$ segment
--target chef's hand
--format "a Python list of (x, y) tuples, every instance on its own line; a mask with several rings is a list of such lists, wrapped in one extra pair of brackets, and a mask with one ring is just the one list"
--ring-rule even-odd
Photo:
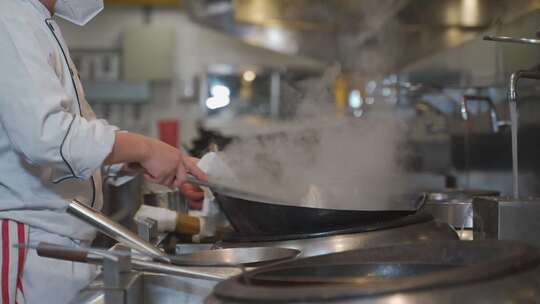
[[(197, 203), (201, 203), (204, 198), (204, 192), (198, 185), (192, 184), (188, 182), (181, 183), (179, 188), (181, 192), (185, 195), (188, 200), (189, 201)], [(187, 170), (193, 175), (199, 179), (204, 180), (202, 181), (207, 181), (208, 179), (207, 175), (197, 166), (199, 159), (192, 157), (184, 157), (184, 164)]]
[(143, 167), (146, 178), (154, 182), (173, 188), (181, 188), (186, 180), (186, 175), (189, 173), (204, 181), (208, 180), (206, 174), (197, 167), (197, 159), (189, 157), (183, 156), (180, 150), (161, 141), (135, 133), (127, 132), (118, 132), (111, 152), (103, 163), (108, 165), (120, 163), (136, 163)]
[(186, 182), (181, 185), (180, 190), (183, 195), (187, 198), (190, 204), (198, 205), (203, 201), (204, 197), (204, 192), (199, 186), (192, 184), (188, 182)]
[(196, 166), (197, 160), (190, 157), (183, 156), (180, 150), (163, 142), (154, 139), (150, 139), (148, 145), (148, 150), (145, 158), (140, 163), (146, 172), (145, 176), (148, 180), (173, 188), (181, 188), (186, 181), (187, 172), (202, 180), (206, 181), (207, 177), (205, 173)]

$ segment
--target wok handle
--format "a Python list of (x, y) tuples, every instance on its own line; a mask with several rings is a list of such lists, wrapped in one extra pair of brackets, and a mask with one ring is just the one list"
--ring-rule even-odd
[(177, 216), (175, 229), (177, 233), (191, 235), (196, 235), (200, 233), (201, 231), (201, 220), (197, 217), (182, 214), (178, 213)]
[[(176, 275), (176, 276), (189, 277), (208, 280), (222, 280), (227, 278), (228, 276), (204, 271), (186, 267), (182, 267), (137, 259), (132, 258), (131, 261), (133, 268), (139, 271), (147, 271), (156, 273)], [(95, 256), (87, 250), (75, 248), (71, 248), (60, 245), (50, 244), (51, 243), (40, 242), (36, 249), (39, 256), (76, 262), (99, 264), (103, 263), (103, 258), (99, 256)]]
[(44, 242), (40, 242), (36, 249), (38, 255), (42, 257), (46, 257), (51, 258), (76, 262), (80, 262), (87, 263), (88, 261), (88, 251), (80, 249), (71, 248), (66, 250), (66, 247)]

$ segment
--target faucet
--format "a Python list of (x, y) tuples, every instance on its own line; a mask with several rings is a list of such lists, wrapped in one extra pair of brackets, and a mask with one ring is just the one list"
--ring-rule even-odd
[(511, 74), (509, 81), (509, 85), (508, 94), (509, 102), (514, 103), (517, 105), (518, 98), (517, 91), (517, 86), (520, 79), (531, 79), (540, 80), (540, 70), (519, 70)]
[(461, 116), (464, 121), (468, 121), (469, 119), (468, 103), (473, 100), (486, 102), (489, 106), (490, 112), (491, 125), (492, 131), (496, 133), (499, 132), (499, 128), (503, 126), (507, 126), (510, 124), (509, 121), (501, 121), (498, 116), (495, 105), (493, 101), (490, 97), (486, 96), (470, 95), (464, 95), (462, 99), (460, 104)]

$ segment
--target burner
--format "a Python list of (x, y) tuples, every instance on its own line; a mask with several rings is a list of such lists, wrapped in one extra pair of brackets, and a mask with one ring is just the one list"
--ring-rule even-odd
[(540, 295), (538, 284), (540, 277), (540, 253), (537, 249), (521, 243), (506, 241), (448, 241), (444, 242), (430, 242), (350, 251), (322, 256), (295, 260), (257, 269), (225, 281), (217, 285), (212, 296), (205, 302), (211, 304), (242, 303), (396, 303), (399, 297), (399, 303), (509, 303), (536, 302)]

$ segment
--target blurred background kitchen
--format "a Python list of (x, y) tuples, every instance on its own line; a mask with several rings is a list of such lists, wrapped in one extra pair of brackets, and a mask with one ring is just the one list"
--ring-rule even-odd
[[(512, 192), (510, 132), (506, 91), (508, 77), (514, 70), (530, 68), (538, 63), (539, 54), (536, 46), (490, 42), (481, 39), (487, 34), (532, 38), (540, 28), (539, 1), (467, 0), (386, 0), (382, 1), (354, 0), (265, 1), (261, 0), (107, 0), (105, 11), (83, 29), (62, 21), (61, 26), (79, 69), (89, 99), (98, 115), (125, 129), (161, 138), (199, 156), (214, 144), (221, 148), (232, 138), (256, 135), (294, 121), (294, 101), (290, 91), (296, 81), (320, 76), (330, 67), (339, 66), (339, 74), (331, 80), (335, 115), (359, 116), (375, 102), (386, 103), (411, 122), (408, 139), (415, 151), (410, 167), (429, 176), (430, 188), (458, 187), (495, 189), (506, 195)], [(536, 102), (535, 81), (524, 81), (521, 96), (520, 139), (520, 178), (523, 195), (539, 194), (537, 173), (540, 165), (537, 141), (539, 106)], [(472, 95), (467, 104), (467, 114), (462, 113), (461, 104), (465, 95)]]
[[(243, 179), (241, 185), (256, 184), (251, 190), (279, 195), (298, 188), (301, 194), (280, 207), (222, 193), (213, 188), (216, 198), (206, 196), (205, 207), (189, 205), (177, 191), (146, 184), (140, 176), (132, 180), (111, 177), (104, 194), (109, 203), (103, 213), (169, 252), (183, 253), (202, 248), (240, 248), (248, 246), (299, 248), (302, 257), (402, 243), (449, 240), (516, 240), (539, 246), (538, 221), (540, 210), (538, 200), (527, 198), (540, 196), (540, 71), (540, 0), (117, 0), (105, 0), (105, 10), (83, 28), (59, 21), (86, 90), (86, 95), (98, 115), (121, 128), (159, 138), (199, 158), (211, 151), (224, 151), (230, 166), (218, 169), (235, 169)], [(148, 209), (148, 219), (132, 220), (143, 200), (145, 204), (173, 210), (195, 222), (191, 227), (188, 220), (173, 216), (172, 233), (164, 234), (159, 229), (159, 211)], [(518, 183), (514, 180), (509, 98), (517, 89), (519, 102), (518, 141), (515, 148), (519, 151)], [(410, 209), (383, 204), (403, 192), (418, 194), (428, 192)], [(521, 77), (517, 86), (511, 74), (520, 70), (533, 70)], [(387, 211), (384, 217), (358, 215), (365, 211)], [(539, 289), (533, 285), (534, 292), (506, 293), (534, 297)], [(495, 287), (482, 290), (496, 299), (492, 291), (507, 292)], [(420, 248), (413, 258), (430, 251)], [(290, 208), (308, 207), (295, 214)], [(210, 288), (200, 293), (202, 299), (210, 292)], [(334, 196), (323, 197), (324, 190)], [(448, 256), (462, 256), (460, 251)]]
[[(66, 39), (83, 80), (87, 96), (98, 115), (125, 129), (160, 138), (197, 156), (211, 149), (223, 149), (232, 139), (279, 132), (295, 121), (296, 100), (302, 99), (296, 84), (305, 80), (324, 76), (329, 69), (335, 71), (325, 79), (329, 84), (333, 106), (327, 109), (331, 115), (360, 117), (376, 103), (385, 104), (409, 122), (407, 141), (413, 152), (407, 160), (407, 167), (418, 174), (422, 185), (431, 190), (449, 187), (494, 189), (508, 195), (512, 192), (511, 147), (507, 95), (507, 81), (512, 72), (533, 67), (539, 62), (537, 46), (483, 41), (485, 34), (518, 37), (534, 37), (540, 28), (539, 1), (467, 0), (416, 1), (396, 0), (311, 0), (307, 1), (261, 0), (107, 0), (105, 11), (83, 29), (60, 21)], [(536, 82), (525, 80), (520, 84), (520, 189), (524, 196), (539, 195), (538, 174), (540, 160), (537, 146), (538, 111)]]

